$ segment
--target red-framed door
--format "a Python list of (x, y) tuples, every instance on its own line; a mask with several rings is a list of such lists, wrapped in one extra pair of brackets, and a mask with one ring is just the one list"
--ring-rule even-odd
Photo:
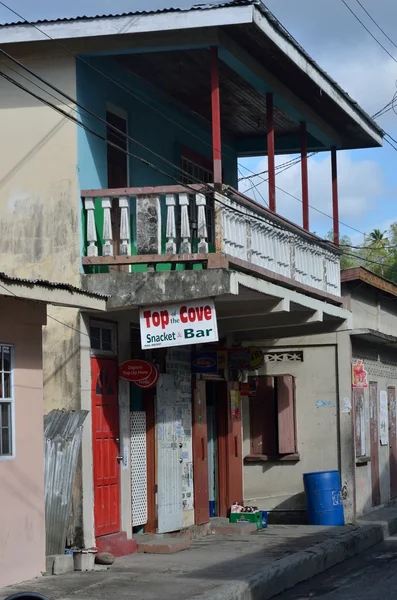
[(119, 419), (118, 396), (118, 367), (117, 360), (113, 359), (91, 357), (92, 404), (93, 465), (94, 477), (94, 502), (95, 536), (98, 537), (120, 532), (120, 475), (119, 452)]
[(239, 391), (239, 386), (238, 382), (217, 382), (217, 399), (216, 403), (217, 409), (217, 428), (218, 496), (218, 515), (226, 517), (231, 505), (236, 502), (242, 503), (243, 499), (243, 473), (241, 407), (240, 404), (238, 411), (232, 411), (231, 390)]

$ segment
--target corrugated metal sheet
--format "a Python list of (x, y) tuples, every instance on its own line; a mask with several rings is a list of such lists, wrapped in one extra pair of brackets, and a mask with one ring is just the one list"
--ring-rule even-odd
[(73, 487), (77, 464), (81, 443), (84, 421), (89, 411), (70, 412), (54, 410), (44, 417), (45, 463), (45, 511), (46, 533), (46, 555), (64, 554), (67, 531), (71, 510)]
[(94, 292), (90, 292), (69, 284), (63, 283), (53, 282), (45, 280), (39, 279), (28, 279), (16, 277), (7, 274), (3, 272), (0, 272), (0, 280), (7, 282), (24, 285), (29, 287), (34, 286), (38, 286), (46, 288), (59, 289), (66, 290), (72, 292), (77, 292), (86, 296), (91, 297), (108, 298), (108, 296)]
[[(121, 6), (119, 10), (111, 13), (101, 14), (93, 14), (88, 11), (92, 6), (92, 0), (80, 0), (80, 14), (71, 14), (48, 19), (43, 18), (29, 22), (36, 25), (53, 22), (61, 22), (101, 18), (148, 15), (166, 12), (177, 12), (195, 10), (208, 10), (215, 8), (233, 5), (245, 5), (257, 3), (259, 0), (202, 0), (200, 3), (195, 0), (149, 0), (128, 0), (128, 2), (116, 1), (112, 4)], [(23, 22), (23, 20), (15, 20), (11, 21), (4, 21), (3, 26), (14, 25)], [(123, 11), (121, 7), (127, 3), (129, 10)], [(62, 8), (65, 14), (65, 4)], [(23, 15), (26, 18), (26, 9)]]

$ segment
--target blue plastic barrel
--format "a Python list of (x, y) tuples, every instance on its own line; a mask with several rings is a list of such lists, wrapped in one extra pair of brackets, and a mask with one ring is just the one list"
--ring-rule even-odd
[(340, 526), (345, 525), (343, 505), (341, 490), (341, 480), (339, 471), (325, 471), (321, 472), (307, 473), (303, 475), (306, 500), (306, 504), (307, 518), (310, 525)]

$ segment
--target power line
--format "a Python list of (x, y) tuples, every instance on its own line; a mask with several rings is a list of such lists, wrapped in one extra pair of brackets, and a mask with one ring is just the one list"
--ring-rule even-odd
[[(154, 170), (173, 180), (177, 183), (184, 186), (195, 194), (197, 193), (197, 190), (182, 182), (181, 182), (158, 167), (154, 165), (147, 160), (127, 150), (122, 148), (86, 125), (62, 109), (54, 105), (46, 99), (42, 98), (15, 80), (4, 73), (0, 72), (0, 76), (27, 93), (39, 101), (45, 104), (66, 118), (70, 120), (87, 131), (94, 136), (120, 151), (134, 158)], [(203, 185), (203, 189), (200, 192), (207, 190), (213, 191), (208, 185), (200, 181)], [(175, 168), (175, 164), (171, 166)]]
[(374, 40), (388, 55), (393, 61), (397, 63), (397, 60), (387, 49), (377, 38), (365, 24), (360, 18), (347, 3), (346, 0), (341, 0), (346, 7), (351, 13), (355, 18), (369, 34)]
[(397, 50), (397, 45), (392, 38), (389, 37), (389, 36), (384, 30), (377, 22), (372, 16), (362, 3), (360, 0), (356, 0), (356, 1), (362, 9), (367, 15), (370, 19), (383, 34), (391, 43)]
[[(67, 94), (35, 73), (16, 59), (0, 48), (0, 53), (26, 71), (41, 82), (77, 106), (77, 107), (107, 126), (127, 140), (133, 142), (167, 164), (172, 167), (173, 170), (179, 170), (183, 175), (192, 177), (194, 180), (196, 178), (156, 152), (143, 144), (136, 139), (129, 135), (110, 123), (105, 119), (99, 116), (75, 100)], [(49, 93), (34, 82), (30, 82), (34, 85), (46, 93)], [(51, 96), (59, 101), (52, 93)], [(197, 183), (202, 183), (198, 178)], [(116, 147), (120, 149), (117, 145)]]
[[(185, 127), (161, 111), (154, 107), (149, 103), (120, 83), (72, 51), (59, 41), (54, 39), (36, 25), (30, 22), (20, 14), (1, 1), (0, 4), (13, 13), (29, 25), (33, 27), (49, 39), (55, 42), (61, 47), (69, 53), (92, 69), (100, 74), (107, 79), (150, 108), (186, 131), (191, 135), (195, 137), (205, 144), (213, 148), (212, 144), (201, 138)], [(25, 69), (33, 75), (38, 78), (47, 85), (71, 101), (96, 118), (105, 123), (121, 135), (133, 141), (158, 158), (171, 166), (174, 171), (176, 169), (183, 173), (186, 174), (183, 170), (145, 146), (136, 140), (110, 124), (105, 120), (90, 111), (65, 94), (60, 90), (54, 86), (38, 76), (24, 65), (12, 57), (2, 50), (3, 53), (11, 60), (17, 63), (21, 68)], [(280, 173), (301, 161), (301, 159), (293, 159), (277, 167), (280, 169), (284, 166), (286, 167), (278, 172)], [(253, 177), (262, 175), (254, 172), (244, 165), (241, 165), (241, 167), (252, 173)], [(316, 208), (311, 206), (312, 209), (327, 217), (332, 219), (332, 217)], [(92, 134), (106, 142), (109, 142), (105, 138), (88, 129)], [(301, 202), (303, 201), (279, 187), (280, 190)], [(358, 230), (340, 221), (340, 224), (360, 233)], [(166, 176), (177, 181), (177, 180), (158, 168), (157, 170)], [(143, 162), (152, 168), (156, 168), (150, 162), (142, 159)], [(255, 185), (255, 189), (261, 196), (266, 205), (266, 201)], [(33, 82), (32, 83), (53, 97), (55, 97)], [(141, 158), (129, 153), (128, 154), (141, 161)], [(86, 127), (80, 121), (76, 120), (77, 124)], [(123, 150), (115, 144), (109, 143), (114, 146), (119, 150)], [(188, 174), (192, 179), (196, 179), (189, 174)], [(197, 179), (198, 183), (204, 183), (202, 182)], [(51, 106), (56, 110), (57, 110), (57, 107)], [(263, 182), (268, 180), (262, 178)], [(389, 141), (393, 148), (397, 150)], [(192, 191), (196, 193), (196, 189)], [(41, 100), (38, 96), (37, 99)]]
[[(46, 99), (42, 98), (13, 79), (4, 73), (0, 72), (0, 76), (36, 99), (40, 101), (74, 123), (81, 127), (97, 138), (103, 141), (110, 146), (114, 147), (125, 154), (134, 158), (147, 166), (188, 189), (194, 194), (206, 192), (213, 194), (214, 189), (202, 181), (203, 188), (198, 190), (168, 174), (160, 168), (149, 161), (125, 149), (121, 148), (74, 117), (62, 109), (54, 105)], [(243, 211), (230, 206), (218, 198), (214, 198), (214, 201), (223, 206), (228, 210), (241, 215), (247, 218), (247, 214)], [(267, 224), (268, 222), (265, 217), (254, 215), (249, 215), (250, 219), (255, 220), (263, 224)], [(285, 228), (273, 222), (273, 226), (277, 229), (285, 232)]]
[[(2, 1), (0, 1), (0, 4), (5, 8), (21, 19), (27, 24), (35, 29), (50, 40), (59, 45), (59, 46), (78, 60), (93, 70), (137, 100), (170, 122), (186, 132), (191, 136), (204, 144), (213, 150), (214, 148), (213, 144), (204, 139), (182, 124), (151, 104), (143, 98), (121, 83), (91, 63), (59, 41), (53, 38), (39, 27), (35, 24), (31, 22)], [(223, 151), (223, 155), (233, 160), (236, 158)], [(248, 172), (253, 173), (249, 168), (244, 165), (240, 165)], [(200, 117), (205, 121), (204, 117)]]

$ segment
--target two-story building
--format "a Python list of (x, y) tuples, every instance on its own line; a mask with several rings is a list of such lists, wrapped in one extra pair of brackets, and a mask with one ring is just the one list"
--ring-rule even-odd
[[(325, 452), (337, 454), (338, 436), (349, 449), (352, 441), (351, 414), (343, 414), (323, 440), (324, 452), (316, 452), (316, 445), (329, 421), (320, 423), (318, 432), (305, 419), (299, 382), (286, 364), (269, 399), (266, 381), (252, 389), (246, 373), (262, 368), (255, 352), (256, 340), (329, 333), (348, 328), (349, 312), (343, 307), (339, 268), (337, 150), (381, 146), (382, 130), (305, 52), (259, 0), (234, 0), (173, 10), (166, 0), (162, 10), (151, 11), (132, 1), (131, 13), (4, 25), (0, 29), (2, 60), (0, 71), (0, 128), (8, 146), (0, 166), (0, 251), (9, 272), (69, 282), (109, 296), (107, 316), (56, 309), (46, 329), (44, 362), (46, 411), (64, 406), (88, 409), (73, 515), (76, 543), (112, 549), (117, 554), (134, 551), (133, 532), (167, 532), (208, 522), (211, 515), (225, 516), (231, 503), (246, 498), (247, 468), (262, 470), (266, 458), (287, 465), (300, 478), (304, 453), (311, 470), (326, 469)], [(333, 190), (334, 244), (310, 234), (307, 156), (312, 151), (330, 153), (329, 184)], [(303, 228), (277, 215), (275, 154), (301, 153)], [(268, 159), (269, 207), (260, 205), (238, 191), (238, 158), (267, 155)], [(257, 402), (252, 448), (247, 449), (249, 426), (244, 420), (244, 402), (251, 397)], [(353, 457), (342, 452), (339, 464), (346, 487), (354, 489)], [(119, 365), (131, 359), (139, 374), (119, 372)], [(350, 359), (338, 367), (350, 375)], [(344, 397), (344, 391), (337, 388), (334, 397)], [(242, 350), (249, 340), (252, 352)]]

